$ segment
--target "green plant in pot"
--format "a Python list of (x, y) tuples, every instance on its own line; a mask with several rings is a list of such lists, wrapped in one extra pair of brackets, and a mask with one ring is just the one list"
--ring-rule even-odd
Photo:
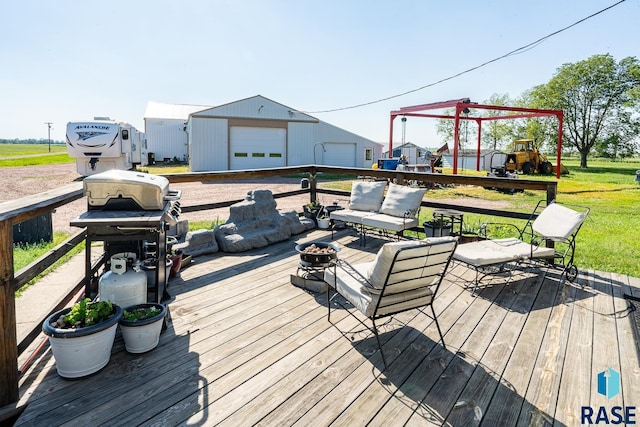
[(149, 351), (157, 346), (167, 312), (166, 306), (158, 303), (146, 303), (135, 305), (124, 309), (123, 317), (120, 321), (121, 332), (125, 343), (126, 350), (131, 353), (141, 353)]
[(59, 375), (66, 378), (79, 378), (95, 373), (107, 365), (109, 361), (118, 323), (122, 316), (122, 308), (108, 301), (93, 302), (88, 298), (82, 300), (70, 307), (54, 313), (43, 322), (42, 329), (44, 334), (48, 336), (51, 347), (56, 363), (56, 368)]
[(317, 218), (322, 208), (322, 206), (318, 200), (315, 200), (303, 206), (303, 212), (305, 217), (308, 218), (312, 219), (316, 224), (317, 226)]

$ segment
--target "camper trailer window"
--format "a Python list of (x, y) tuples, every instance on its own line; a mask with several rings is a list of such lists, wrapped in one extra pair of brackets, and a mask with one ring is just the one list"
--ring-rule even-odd
[(124, 140), (128, 140), (129, 138), (129, 131), (125, 129), (123, 129), (122, 132), (122, 139)]

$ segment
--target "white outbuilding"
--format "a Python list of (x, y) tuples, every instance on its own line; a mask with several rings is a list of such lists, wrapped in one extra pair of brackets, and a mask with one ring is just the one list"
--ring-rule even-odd
[(190, 113), (186, 127), (188, 141), (190, 169), (195, 172), (225, 170), (239, 170), (312, 164), (351, 167), (371, 167), (381, 156), (383, 145), (322, 121), (314, 117), (261, 96), (257, 95), (246, 99)]
[(186, 129), (186, 123), (191, 113), (209, 108), (212, 106), (160, 103), (150, 101), (147, 105), (144, 116), (145, 128), (145, 133), (147, 141), (147, 151), (153, 154), (156, 161), (162, 161), (165, 159), (173, 160), (175, 159), (186, 162), (188, 158), (188, 145)]

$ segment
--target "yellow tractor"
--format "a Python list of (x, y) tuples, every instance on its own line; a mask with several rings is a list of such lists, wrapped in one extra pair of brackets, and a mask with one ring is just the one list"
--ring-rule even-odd
[(514, 142), (513, 152), (507, 154), (507, 159), (505, 165), (506, 171), (511, 173), (520, 172), (524, 174), (530, 174), (537, 173), (549, 175), (555, 171), (555, 167), (547, 159), (544, 155), (540, 153), (538, 149), (534, 144), (534, 139), (519, 139)]

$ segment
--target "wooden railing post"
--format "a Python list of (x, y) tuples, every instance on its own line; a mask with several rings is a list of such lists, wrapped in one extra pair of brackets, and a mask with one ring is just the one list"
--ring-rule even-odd
[(309, 171), (310, 194), (310, 202), (313, 202), (317, 200), (317, 172), (315, 167), (311, 167)]
[(547, 185), (546, 194), (546, 201), (547, 205), (549, 204), (556, 199), (557, 195), (557, 182), (554, 182)]
[(11, 220), (2, 220), (0, 225), (0, 327), (3, 331), (0, 335), (0, 391), (0, 407), (17, 402), (19, 398), (18, 379), (16, 322), (15, 299), (12, 283), (14, 274), (13, 255), (13, 229)]

